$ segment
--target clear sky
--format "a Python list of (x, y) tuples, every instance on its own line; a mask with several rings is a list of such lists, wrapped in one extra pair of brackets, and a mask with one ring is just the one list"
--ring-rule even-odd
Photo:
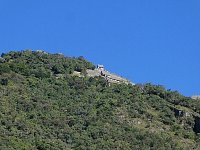
[(60, 52), (68, 56), (83, 56), (89, 60), (96, 64), (104, 64), (108, 70), (128, 78), (136, 83), (145, 83), (150, 82), (156, 84), (164, 85), (168, 89), (177, 90), (187, 96), (200, 93), (200, 0), (28, 0), (0, 0), (0, 52), (7, 52), (11, 50), (17, 50), (30, 49), (34, 50), (41, 49), (51, 53), (56, 53)]

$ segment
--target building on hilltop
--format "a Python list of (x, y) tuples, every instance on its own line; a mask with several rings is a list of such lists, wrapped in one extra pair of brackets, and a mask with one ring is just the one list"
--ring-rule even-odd
[(98, 64), (97, 67), (97, 69), (104, 71), (105, 70), (103, 65)]
[(110, 71), (105, 70), (104, 66), (102, 65), (97, 65), (97, 68), (93, 70), (89, 69), (87, 69), (87, 74), (89, 77), (93, 77), (100, 76), (104, 78), (105, 78), (108, 83), (121, 83), (130, 84), (134, 85), (134, 83), (133, 83), (128, 80), (124, 78), (109, 72)]

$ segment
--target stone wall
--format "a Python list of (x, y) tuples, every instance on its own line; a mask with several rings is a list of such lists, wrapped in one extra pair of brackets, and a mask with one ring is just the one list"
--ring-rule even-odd
[(93, 70), (89, 69), (86, 70), (88, 76), (91, 77), (100, 76), (104, 78), (110, 83), (121, 83), (130, 84), (134, 85), (134, 83), (133, 83), (128, 80), (124, 78), (109, 72), (110, 71), (102, 70), (97, 68)]

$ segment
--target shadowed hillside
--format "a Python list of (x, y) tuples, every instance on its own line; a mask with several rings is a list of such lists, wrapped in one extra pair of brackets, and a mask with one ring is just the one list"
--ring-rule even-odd
[[(103, 77), (99, 76), (91, 77), (87, 75), (87, 70), (94, 70), (95, 66), (82, 57), (74, 58), (66, 57), (61, 54), (49, 54), (42, 51), (28, 51), (10, 52), (1, 56), (0, 61), (0, 149), (5, 150), (17, 149), (22, 150), (36, 149), (40, 150), (59, 149), (94, 149), (155, 150), (200, 149), (200, 100), (192, 99), (179, 94), (177, 91), (166, 90), (163, 86), (148, 84), (138, 84), (134, 85), (122, 83), (121, 84), (109, 83)], [(73, 74), (78, 72), (78, 75)]]

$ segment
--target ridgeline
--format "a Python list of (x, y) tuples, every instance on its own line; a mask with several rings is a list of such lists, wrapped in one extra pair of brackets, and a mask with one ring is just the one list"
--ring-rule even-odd
[(50, 54), (43, 51), (36, 51), (24, 50), (26, 51), (3, 53), (0, 59), (0, 149), (5, 150), (25, 150), (36, 149), (40, 150), (59, 149), (63, 150), (78, 149), (97, 149), (152, 150), (177, 150), (200, 149), (200, 100), (183, 96), (176, 91), (165, 90), (164, 86), (148, 84), (139, 84), (133, 85), (128, 82), (122, 83), (109, 82), (103, 76), (92, 76), (88, 75), (88, 70), (96, 70), (95, 66), (82, 57), (75, 58), (67, 57), (61, 54)]

